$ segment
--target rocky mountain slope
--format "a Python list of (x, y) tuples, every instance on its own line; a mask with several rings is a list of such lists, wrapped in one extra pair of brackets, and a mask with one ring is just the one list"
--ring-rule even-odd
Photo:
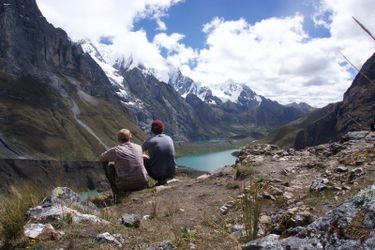
[(112, 86), (104, 72), (89, 55), (85, 53), (79, 45), (71, 42), (65, 31), (55, 28), (47, 22), (40, 12), (35, 1), (8, 1), (0, 0), (0, 127), (0, 157), (23, 158), (90, 159), (94, 158), (109, 145), (113, 144), (113, 136), (120, 127), (127, 126), (134, 132), (136, 140), (143, 140), (145, 135), (124, 113), (115, 97)]
[(351, 86), (344, 94), (343, 101), (328, 105), (320, 109), (315, 110), (306, 116), (283, 127), (272, 132), (269, 137), (265, 139), (265, 142), (277, 143), (278, 145), (293, 146), (298, 149), (310, 146), (337, 140), (341, 136), (350, 131), (366, 129), (364, 130), (374, 129), (375, 120), (373, 113), (375, 106), (374, 97), (375, 99), (375, 54), (373, 54), (366, 62), (356, 76)]
[[(91, 198), (92, 203), (84, 200), (68, 188), (57, 188), (51, 193), (36, 207), (28, 211), (24, 238), (18, 247), (37, 244), (39, 249), (61, 248), (132, 249), (324, 249), (371, 249), (375, 248), (373, 231), (375, 227), (373, 219), (375, 197), (373, 191), (375, 148), (375, 132), (359, 131), (346, 134), (339, 142), (320, 145), (297, 151), (291, 148), (283, 150), (272, 144), (248, 145), (240, 150), (236, 164), (205, 174), (198, 175), (180, 171), (174, 180), (165, 185), (134, 192), (123, 198), (119, 204), (111, 204), (106, 193)], [(251, 241), (249, 235), (251, 223), (247, 220), (253, 204), (259, 206), (257, 240)]]
[(148, 126), (147, 122), (154, 117), (160, 117), (171, 125), (168, 132), (177, 140), (191, 141), (204, 140), (220, 137), (252, 137), (261, 135), (266, 133), (271, 129), (279, 126), (295, 119), (310, 111), (309, 109), (302, 109), (298, 104), (285, 106), (258, 95), (245, 85), (229, 81), (221, 84), (216, 88), (198, 87), (197, 83), (185, 76), (178, 70), (170, 75), (168, 84), (158, 81), (154, 75), (152, 69), (148, 69), (140, 65), (133, 65), (131, 60), (118, 59), (113, 66), (105, 60), (106, 54), (89, 41), (82, 41), (81, 44), (85, 51), (91, 55), (104, 70), (112, 83), (121, 90), (116, 92), (125, 108), (131, 110), (132, 117), (144, 130)]

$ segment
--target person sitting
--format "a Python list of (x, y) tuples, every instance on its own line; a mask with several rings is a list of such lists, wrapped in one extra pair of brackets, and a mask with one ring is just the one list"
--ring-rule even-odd
[(145, 159), (145, 166), (149, 176), (157, 181), (156, 185), (162, 185), (166, 184), (168, 179), (174, 178), (176, 170), (175, 154), (175, 150), (172, 138), (169, 136), (163, 133), (164, 127), (164, 123), (160, 120), (154, 120), (151, 125), (151, 130), (154, 135), (146, 140), (142, 145), (142, 150), (150, 157), (147, 159)]
[(130, 142), (132, 135), (128, 129), (121, 129), (118, 133), (117, 138), (119, 143), (118, 145), (107, 150), (100, 155), (100, 160), (103, 164), (104, 171), (112, 189), (114, 200), (116, 202), (120, 193), (125, 193), (136, 190), (140, 190), (148, 187), (148, 176), (143, 161), (143, 152), (140, 145)]

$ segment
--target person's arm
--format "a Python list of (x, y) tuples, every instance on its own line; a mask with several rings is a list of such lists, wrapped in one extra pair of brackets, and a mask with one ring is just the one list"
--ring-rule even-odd
[(112, 148), (102, 153), (100, 157), (100, 161), (103, 162), (115, 161), (116, 157), (116, 153), (115, 148)]

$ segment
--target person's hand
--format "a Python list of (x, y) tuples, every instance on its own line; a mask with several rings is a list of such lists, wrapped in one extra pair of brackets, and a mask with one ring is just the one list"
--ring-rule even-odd
[(148, 155), (145, 153), (143, 153), (143, 158), (146, 159), (150, 159), (149, 155)]

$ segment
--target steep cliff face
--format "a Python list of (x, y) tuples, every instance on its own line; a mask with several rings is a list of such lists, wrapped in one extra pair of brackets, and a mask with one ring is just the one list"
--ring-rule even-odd
[[(110, 85), (105, 74), (90, 56), (84, 53), (80, 45), (71, 42), (64, 30), (54, 27), (43, 17), (36, 4), (35, 0), (18, 0), (12, 1), (0, 0), (0, 69), (5, 72), (18, 76), (35, 75), (33, 76), (51, 77), (51, 74), (56, 74), (63, 73), (83, 77), (93, 82), (96, 88), (92, 88), (87, 87), (91, 93), (104, 95), (106, 89), (103, 87)], [(101, 91), (97, 90), (101, 87)]]
[(375, 122), (374, 112), (375, 108), (375, 81), (374, 83), (375, 75), (375, 54), (373, 54), (366, 62), (358, 73), (349, 89), (345, 92), (343, 100), (340, 104), (337, 111), (338, 121), (337, 125), (339, 136), (350, 130), (369, 129), (371, 124)]
[(40, 12), (34, 0), (18, 0), (10, 1), (0, 0), (0, 129), (0, 157), (79, 159), (93, 159), (109, 145), (114, 143), (114, 135), (118, 129), (124, 126), (129, 127), (136, 135), (135, 140), (143, 140), (146, 136), (136, 125), (125, 116), (115, 96), (114, 86), (110, 83), (104, 72), (88, 54), (84, 53), (80, 45), (71, 42), (65, 31), (54, 27), (46, 21)]
[(73, 69), (78, 65), (74, 57), (82, 53), (79, 48), (72, 45), (68, 38), (66, 32), (60, 29), (56, 29), (50, 24), (46, 20), (42, 15), (34, 1), (22, 0), (9, 1), (3, 0), (0, 3), (1, 44), (0, 49), (1, 57), (3, 60), (2, 68), (5, 68), (9, 72), (17, 74), (21, 73), (25, 74), (36, 73), (45, 70), (49, 70), (59, 68)]
[(365, 63), (359, 73), (358, 73), (349, 89), (345, 92), (343, 101), (338, 103), (329, 105), (321, 109), (306, 117), (305, 120), (313, 120), (310, 118), (318, 113), (321, 115), (319, 118), (309, 122), (297, 133), (294, 144), (297, 149), (302, 148), (336, 140), (349, 131), (362, 130), (370, 130), (370, 125), (375, 122), (374, 114), (375, 106), (375, 81), (375, 53)]

